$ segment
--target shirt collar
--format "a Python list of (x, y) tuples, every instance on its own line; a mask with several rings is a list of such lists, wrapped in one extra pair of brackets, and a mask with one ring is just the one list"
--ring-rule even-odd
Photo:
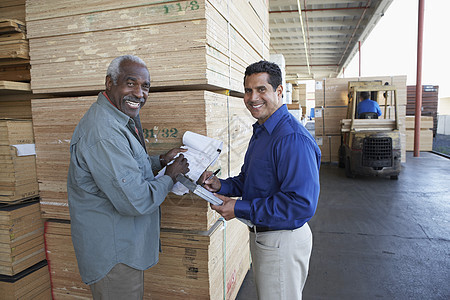
[(105, 92), (100, 92), (98, 96), (97, 103), (102, 107), (108, 111), (118, 122), (124, 125), (125, 125), (129, 122), (131, 118), (127, 115), (119, 110), (108, 98)]
[(270, 135), (283, 117), (285, 115), (288, 113), (287, 106), (284, 104), (279, 108), (261, 125), (257, 122), (253, 124), (253, 128), (254, 132), (260, 127), (265, 128), (269, 134)]

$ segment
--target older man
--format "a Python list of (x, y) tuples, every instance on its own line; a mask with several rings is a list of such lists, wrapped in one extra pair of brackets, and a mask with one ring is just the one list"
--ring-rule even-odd
[[(176, 181), (176, 175), (189, 172), (187, 160), (181, 154), (174, 160), (174, 157), (183, 149), (173, 149), (161, 156), (147, 156), (138, 113), (148, 98), (150, 83), (150, 75), (145, 63), (138, 57), (127, 55), (114, 59), (108, 67), (106, 78), (106, 91), (99, 94), (97, 100), (90, 108), (81, 120), (73, 133), (70, 148), (71, 157), (67, 185), (73, 243), (81, 276), (84, 282), (90, 286), (94, 299), (143, 299), (143, 270), (149, 268), (158, 262), (160, 246), (160, 206)], [(165, 175), (155, 179), (153, 173), (167, 165)], [(166, 164), (173, 160), (171, 165)]]

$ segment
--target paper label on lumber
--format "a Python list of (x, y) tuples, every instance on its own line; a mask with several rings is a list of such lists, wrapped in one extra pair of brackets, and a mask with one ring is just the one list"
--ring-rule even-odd
[(322, 118), (322, 108), (315, 108), (315, 117), (318, 118)]
[(15, 145), (11, 145), (17, 149), (17, 155), (20, 156), (25, 156), (36, 155), (35, 146), (35, 144), (19, 144)]
[(318, 146), (324, 145), (323, 144), (323, 138), (321, 137), (316, 137), (315, 139)]
[(316, 86), (315, 84), (316, 90), (322, 90), (323, 88), (323, 86), (322, 81), (316, 81)]

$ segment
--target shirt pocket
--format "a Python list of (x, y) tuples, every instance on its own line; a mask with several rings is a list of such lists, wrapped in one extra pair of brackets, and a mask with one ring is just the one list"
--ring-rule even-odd
[(246, 180), (249, 182), (249, 188), (253, 189), (252, 193), (257, 197), (267, 197), (272, 193), (275, 182), (275, 176), (271, 161), (266, 160), (257, 158), (254, 158), (248, 171), (248, 176)]

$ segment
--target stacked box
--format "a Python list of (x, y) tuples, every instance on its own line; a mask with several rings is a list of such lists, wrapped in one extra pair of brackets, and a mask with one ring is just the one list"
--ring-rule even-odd
[(1, 207), (0, 210), (0, 274), (11, 276), (15, 275), (24, 270), (45, 259), (44, 246), (44, 239), (43, 234), (44, 228), (40, 213), (39, 203), (35, 200), (34, 202), (17, 205)]
[(39, 195), (36, 173), (36, 158), (34, 148), (34, 140), (31, 120), (0, 119), (0, 175), (0, 202), (7, 203), (17, 202), (26, 199), (35, 197)]
[[(54, 1), (27, 1), (27, 22), (31, 61), (32, 89), (34, 93), (93, 92), (103, 89), (104, 85), (105, 70), (112, 59), (120, 55), (133, 53), (148, 63), (151, 74), (151, 85), (153, 89), (206, 88), (211, 90), (224, 89), (243, 91), (242, 83), (243, 73), (248, 64), (269, 57), (269, 40), (267, 2), (262, 0), (249, 2), (244, 0), (232, 1), (207, 0), (189, 1), (137, 1), (132, 4), (121, 1), (113, 1), (101, 3), (84, 0), (80, 2), (52, 0)], [(260, 7), (259, 12), (253, 8), (256, 3)]]

